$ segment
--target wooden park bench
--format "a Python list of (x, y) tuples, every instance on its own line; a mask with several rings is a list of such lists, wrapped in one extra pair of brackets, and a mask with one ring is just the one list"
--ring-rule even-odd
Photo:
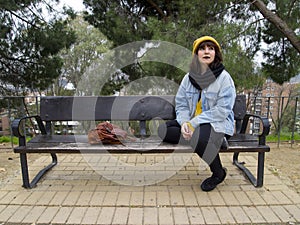
[[(57, 96), (53, 97), (41, 97), (40, 102), (40, 115), (30, 116), (14, 120), (12, 124), (12, 130), (14, 135), (19, 138), (19, 146), (14, 148), (14, 152), (20, 154), (20, 158), (23, 182), (23, 187), (27, 188), (31, 188), (35, 187), (39, 180), (53, 167), (57, 164), (57, 153), (62, 153), (66, 154), (73, 153), (139, 153), (143, 154), (152, 153), (169, 153), (176, 152), (180, 153), (191, 152), (191, 147), (187, 145), (176, 145), (165, 143), (161, 143), (160, 139), (151, 135), (147, 135), (147, 121), (154, 120), (170, 120), (175, 118), (174, 103), (174, 96), (124, 96), (78, 97)], [(220, 149), (220, 152), (229, 153), (233, 153), (233, 164), (237, 166), (246, 176), (255, 187), (263, 187), (265, 151), (269, 153), (270, 149), (266, 142), (266, 137), (269, 132), (270, 126), (267, 118), (246, 113), (246, 97), (243, 95), (238, 95), (236, 99), (234, 108), (236, 127), (234, 136), (228, 140), (228, 149)], [(117, 145), (90, 145), (88, 142), (87, 134), (77, 135), (61, 135), (53, 133), (53, 124), (58, 121), (94, 121), (108, 121), (138, 121), (139, 131), (139, 135), (136, 135), (136, 140), (128, 144), (125, 143)], [(27, 155), (31, 153), (50, 153), (52, 158), (52, 162), (38, 173), (31, 181), (29, 179)], [(244, 152), (257, 153), (257, 173), (255, 177), (245, 166), (245, 163), (238, 160), (239, 154)], [(24, 133), (24, 122), (28, 119), (35, 119), (40, 132), (26, 143), (26, 136)], [(247, 125), (255, 119), (259, 121), (260, 125), (260, 132), (256, 135), (250, 133)]]

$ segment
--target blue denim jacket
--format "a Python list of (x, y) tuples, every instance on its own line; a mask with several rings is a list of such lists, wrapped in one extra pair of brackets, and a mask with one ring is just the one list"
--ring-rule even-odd
[(221, 132), (229, 135), (233, 135), (234, 131), (234, 117), (233, 108), (235, 100), (236, 94), (235, 86), (233, 81), (229, 73), (225, 69), (214, 82), (210, 84), (207, 88), (203, 89), (201, 93), (202, 105), (202, 113), (194, 118), (195, 111), (197, 102), (198, 102), (200, 91), (193, 86), (189, 79), (188, 74), (186, 74), (181, 83), (176, 95), (175, 101), (176, 105), (176, 119), (181, 126), (184, 123), (189, 121), (194, 128), (196, 128), (201, 124), (206, 123), (210, 123), (216, 132)]

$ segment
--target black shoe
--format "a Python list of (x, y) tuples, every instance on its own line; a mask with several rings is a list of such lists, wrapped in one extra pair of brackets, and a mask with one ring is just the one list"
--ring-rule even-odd
[(224, 180), (226, 176), (227, 172), (226, 168), (223, 168), (224, 173), (223, 177), (220, 177), (222, 178), (213, 175), (210, 177), (204, 180), (201, 185), (201, 189), (206, 192), (211, 191), (217, 187), (217, 185), (224, 181)]

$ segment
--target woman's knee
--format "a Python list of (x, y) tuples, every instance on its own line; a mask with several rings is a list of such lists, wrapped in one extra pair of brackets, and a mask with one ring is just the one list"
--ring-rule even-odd
[[(195, 130), (190, 143), (195, 152), (196, 153), (201, 157), (203, 157), (203, 155), (209, 146), (209, 148), (211, 148), (211, 144), (215, 144), (211, 142), (216, 142), (216, 141), (219, 137), (219, 135), (215, 135), (216, 133), (213, 129), (211, 125), (212, 124), (207, 123), (206, 124), (202, 124), (198, 127)], [(220, 135), (220, 140), (222, 140), (222, 138)]]
[(158, 135), (163, 141), (165, 137), (167, 132), (167, 128), (166, 123), (163, 123), (159, 125), (158, 130)]
[(173, 121), (168, 121), (165, 123), (160, 124), (160, 125), (158, 128), (158, 135), (163, 141), (176, 144), (179, 142), (180, 136), (181, 135), (180, 128), (181, 130), (180, 126), (176, 120), (171, 120)]

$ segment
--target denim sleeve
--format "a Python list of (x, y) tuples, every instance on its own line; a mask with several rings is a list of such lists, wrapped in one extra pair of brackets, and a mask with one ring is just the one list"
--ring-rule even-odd
[(176, 119), (179, 124), (182, 125), (182, 123), (190, 120), (190, 111), (189, 100), (186, 94), (186, 91), (188, 83), (188, 76), (186, 75), (183, 79), (180, 85), (176, 95), (175, 100), (176, 108), (175, 106), (176, 115)]
[(235, 100), (236, 95), (236, 91), (233, 82), (230, 77), (226, 77), (226, 79), (222, 80), (219, 85), (220, 90), (215, 90), (215, 92), (203, 93), (203, 98), (204, 102), (203, 106), (203, 110), (201, 114), (193, 118), (190, 122), (192, 126), (196, 128), (201, 124), (205, 123), (218, 124), (220, 125), (227, 120), (227, 118), (231, 117), (233, 113), (233, 108)]

